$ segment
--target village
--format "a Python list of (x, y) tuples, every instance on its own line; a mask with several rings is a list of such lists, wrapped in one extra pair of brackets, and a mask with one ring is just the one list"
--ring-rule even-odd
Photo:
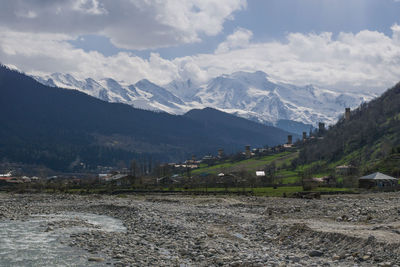
[[(9, 171), (0, 175), (0, 190), (27, 189), (51, 189), (55, 190), (84, 189), (88, 192), (92, 189), (122, 190), (129, 191), (172, 191), (221, 192), (231, 192), (254, 193), (254, 188), (282, 188), (282, 195), (287, 193), (296, 193), (296, 189), (299, 191), (346, 192), (350, 189), (355, 192), (368, 190), (389, 191), (394, 191), (398, 189), (398, 176), (397, 178), (378, 172), (361, 175), (359, 169), (351, 164), (335, 166), (328, 171), (315, 169), (315, 165), (307, 170), (304, 166), (295, 166), (295, 161), (301, 148), (311, 142), (322, 139), (326, 130), (324, 123), (319, 123), (319, 128), (309, 133), (303, 132), (301, 139), (293, 140), (293, 135), (288, 135), (286, 144), (271, 147), (253, 148), (249, 145), (244, 146), (244, 151), (227, 156), (222, 148), (218, 149), (215, 155), (210, 154), (198, 159), (194, 155), (189, 159), (181, 163), (173, 163), (155, 164), (149, 161), (140, 163), (132, 161), (129, 168), (125, 167), (121, 168), (98, 166), (96, 170), (85, 170), (85, 163), (80, 162), (78, 171), (70, 173), (58, 173), (48, 176), (27, 176), (18, 170), (18, 165), (13, 166), (17, 171)], [(346, 107), (343, 119), (348, 121), (350, 117), (350, 109)]]

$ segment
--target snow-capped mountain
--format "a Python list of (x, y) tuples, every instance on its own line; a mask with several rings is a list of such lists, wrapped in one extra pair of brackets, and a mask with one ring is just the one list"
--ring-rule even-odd
[(259, 71), (253, 73), (241, 72), (237, 72), (230, 75), (224, 75), (213, 79), (195, 95), (201, 99), (204, 106), (214, 106), (228, 112), (252, 119), (256, 119), (262, 122), (271, 122), (275, 123), (279, 120), (288, 120), (299, 121), (308, 124), (316, 125), (319, 122), (324, 122), (328, 124), (334, 123), (347, 106), (353, 108), (360, 104), (373, 98), (373, 95), (366, 94), (340, 93), (319, 88), (312, 85), (304, 86), (298, 86), (276, 82), (272, 81), (264, 72)]
[(135, 107), (148, 110), (163, 111), (174, 114), (181, 114), (191, 109), (189, 108), (185, 109), (185, 103), (179, 98), (164, 88), (157, 85), (145, 79), (140, 81), (135, 84), (130, 85), (123, 82), (119, 82), (111, 78), (107, 78), (97, 81), (90, 78), (83, 80), (79, 80), (68, 74), (55, 73), (44, 77), (33, 77), (38, 81), (48, 86), (65, 88), (70, 89), (75, 89), (97, 98), (110, 102), (126, 103)]
[(90, 78), (79, 80), (68, 74), (55, 73), (45, 77), (33, 77), (38, 81), (47, 85), (79, 90), (90, 95), (106, 101), (126, 103), (138, 108), (162, 111), (175, 114), (182, 114), (192, 109), (197, 108), (213, 107), (229, 113), (268, 124), (276, 124), (280, 120), (290, 120), (315, 125), (319, 122), (330, 124), (334, 123), (347, 106), (353, 108), (364, 102), (371, 100), (376, 95), (361, 93), (342, 93), (324, 89), (312, 85), (304, 86), (297, 86), (274, 81), (264, 72), (259, 71), (254, 73), (244, 72), (238, 72), (228, 75), (224, 75), (214, 78), (203, 84), (195, 84), (191, 80), (183, 81), (174, 81), (161, 87), (147, 80), (143, 80), (131, 85), (108, 78), (97, 81)]

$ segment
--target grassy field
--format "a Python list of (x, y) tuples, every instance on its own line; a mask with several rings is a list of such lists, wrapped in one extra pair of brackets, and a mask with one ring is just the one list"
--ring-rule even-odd
[[(292, 160), (298, 156), (298, 151), (290, 152), (285, 152), (279, 153), (272, 155), (266, 156), (259, 158), (253, 158), (237, 162), (226, 161), (216, 165), (212, 166), (201, 165), (200, 168), (193, 171), (192, 175), (210, 174), (227, 173), (245, 171), (254, 174), (258, 170), (263, 170), (266, 165), (275, 164), (277, 171), (275, 174), (275, 179), (274, 179), (277, 184), (281, 184), (286, 185), (299, 183), (301, 180), (300, 173), (308, 168), (313, 167), (310, 165), (300, 166), (294, 170), (289, 170), (284, 166), (290, 166)], [(328, 174), (328, 173), (320, 173), (314, 177), (322, 177)]]
[[(246, 192), (253, 195), (258, 196), (276, 197), (289, 196), (297, 192), (304, 192), (303, 187), (299, 186), (283, 186), (275, 188), (271, 187), (239, 188), (241, 187), (219, 188), (195, 188), (191, 189), (175, 188), (172, 192), (204, 192), (213, 193), (211, 192), (221, 193), (226, 192), (227, 194), (232, 193), (242, 193)], [(337, 192), (352, 192), (354, 189), (344, 188), (317, 187), (312, 190), (314, 192), (328, 193)]]
[[(240, 187), (230, 187), (226, 188), (220, 187), (205, 188), (205, 187), (192, 188), (188, 189), (182, 188), (155, 188), (151, 189), (115, 188), (111, 190), (107, 190), (106, 188), (76, 189), (70, 189), (63, 191), (64, 193), (77, 194), (109, 194), (124, 195), (134, 193), (140, 193), (144, 194), (151, 193), (163, 193), (159, 191), (174, 193), (192, 193), (201, 194), (205, 193), (212, 194), (246, 194), (258, 196), (275, 197), (290, 196), (297, 192), (304, 192), (303, 187), (299, 186), (280, 186), (276, 187), (256, 187), (252, 188), (248, 187), (244, 188)], [(316, 187), (311, 190), (312, 192), (331, 193), (341, 192), (344, 193), (348, 192), (349, 193), (354, 192), (354, 189), (344, 188)], [(45, 190), (46, 193), (55, 193), (55, 190)]]
[(260, 158), (256, 158), (256, 157), (238, 162), (234, 162), (228, 161), (212, 166), (208, 167), (204, 165), (197, 169), (192, 172), (193, 175), (203, 174), (201, 173), (217, 174), (223, 172), (236, 172), (241, 171), (254, 172), (258, 170), (263, 169), (265, 166), (274, 162), (277, 167), (279, 167), (285, 164), (288, 165), (290, 164), (291, 160), (298, 156), (298, 152), (283, 152), (277, 154), (266, 156)]

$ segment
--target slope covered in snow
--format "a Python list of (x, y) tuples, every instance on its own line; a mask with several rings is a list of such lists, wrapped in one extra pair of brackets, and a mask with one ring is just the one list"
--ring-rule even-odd
[(229, 75), (224, 75), (214, 78), (203, 84), (195, 84), (191, 80), (183, 81), (174, 81), (164, 86), (157, 85), (147, 80), (143, 80), (131, 85), (108, 78), (97, 81), (90, 78), (79, 80), (68, 74), (55, 73), (46, 77), (34, 77), (40, 82), (50, 86), (56, 86), (66, 88), (76, 89), (106, 101), (126, 103), (138, 108), (162, 111), (174, 114), (182, 114), (192, 109), (210, 107), (263, 123), (277, 125), (280, 120), (296, 121), (306, 124), (317, 125), (319, 121), (328, 124), (334, 123), (343, 112), (346, 107), (355, 108), (363, 102), (371, 100), (376, 95), (361, 93), (345, 93), (319, 88), (313, 85), (299, 86), (277, 82), (273, 80), (264, 72), (258, 71), (253, 73), (245, 72), (236, 72)]
[(128, 85), (122, 82), (117, 81), (111, 78), (107, 78), (97, 81), (90, 78), (83, 80), (79, 80), (68, 74), (55, 73), (48, 76), (42, 77), (33, 77), (38, 81), (48, 86), (79, 90), (94, 97), (110, 102), (124, 103), (139, 108), (149, 110), (163, 111), (174, 114), (181, 114), (185, 112), (183, 101), (165, 89), (147, 80), (142, 80), (133, 85)]
[(262, 122), (271, 122), (275, 124), (278, 120), (292, 120), (315, 125), (320, 121), (330, 124), (335, 122), (339, 115), (343, 113), (345, 107), (357, 107), (360, 103), (372, 99), (374, 95), (368, 95), (345, 93), (340, 93), (319, 88), (311, 85), (305, 86), (298, 86), (274, 82), (269, 79), (267, 74), (260, 72), (250, 73), (242, 72), (238, 72), (230, 75), (224, 75), (211, 80), (204, 88), (195, 95), (202, 100), (203, 106), (213, 106), (228, 112), (235, 113), (241, 116), (258, 120)]

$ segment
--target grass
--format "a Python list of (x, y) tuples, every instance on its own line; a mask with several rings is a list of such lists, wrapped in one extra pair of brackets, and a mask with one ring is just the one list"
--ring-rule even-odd
[(350, 188), (343, 188), (327, 187), (317, 187), (313, 189), (313, 191), (324, 192), (352, 192), (356, 189)]
[(281, 179), (282, 184), (290, 184), (299, 183), (301, 180), (302, 179), (298, 176), (291, 176), (282, 178)]
[(283, 184), (292, 184), (300, 182), (299, 170), (292, 171), (294, 170), (280, 169), (285, 166), (290, 166), (292, 160), (298, 156), (298, 151), (292, 152), (284, 151), (286, 152), (279, 153), (258, 158), (255, 157), (237, 162), (226, 161), (216, 165), (208, 167), (202, 164), (199, 169), (193, 170), (192, 173), (194, 175), (199, 175), (204, 173), (211, 174), (226, 173), (244, 171), (253, 174), (255, 173), (255, 171), (264, 169), (266, 165), (274, 163), (276, 167), (280, 170), (275, 173), (276, 179), (277, 182)]
[[(282, 186), (284, 187), (279, 187), (275, 189), (270, 187), (256, 188), (253, 190), (255, 195), (263, 196), (267, 196), (278, 197), (283, 196), (284, 192), (287, 196), (293, 195), (291, 194), (298, 192), (302, 192), (304, 191), (302, 187), (300, 186), (296, 186), (290, 187)], [(318, 187), (313, 189), (310, 191), (325, 192), (348, 192), (352, 191), (352, 189), (346, 188), (338, 188), (322, 187)]]
[(278, 187), (275, 189), (272, 187), (258, 187), (252, 188), (248, 187), (244, 188), (238, 187), (231, 187), (227, 188), (227, 189), (222, 187), (208, 188), (197, 188), (189, 189), (177, 188), (173, 191), (182, 192), (189, 192), (193, 191), (206, 192), (206, 191), (210, 193), (215, 192), (240, 193), (246, 192), (251, 193), (257, 196), (263, 196), (280, 197), (284, 195), (284, 192), (287, 196), (296, 192), (302, 191), (302, 187), (300, 186), (288, 187), (284, 186), (286, 187)]
[(282, 177), (293, 176), (297, 176), (298, 174), (298, 172), (297, 171), (285, 170), (280, 170), (274, 174), (277, 176)]
[[(221, 187), (214, 187), (210, 188), (200, 187), (187, 189), (183, 188), (149, 188), (148, 193), (151, 193), (153, 189), (157, 191), (161, 190), (167, 192), (177, 192), (175, 193), (183, 192), (206, 192), (210, 194), (217, 193), (221, 194), (238, 193), (246, 193), (257, 196), (274, 197), (290, 196), (297, 192), (303, 192), (303, 186), (277, 186), (276, 188), (272, 187), (253, 187), (255, 188), (247, 187), (231, 187), (227, 188)], [(127, 198), (129, 194), (135, 192), (133, 188), (128, 189), (114, 188), (114, 190), (105, 190), (105, 188), (95, 188), (88, 190), (82, 188), (80, 189), (70, 189), (63, 193), (80, 194), (115, 194), (116, 197), (121, 198)], [(332, 192), (351, 192), (355, 189), (343, 188), (338, 188), (318, 187), (313, 189), (310, 191), (317, 192), (325, 193)], [(45, 190), (44, 192), (52, 194), (53, 193), (60, 193), (52, 190)], [(146, 190), (142, 192), (145, 194)]]
[(207, 167), (201, 165), (199, 169), (193, 170), (192, 173), (194, 175), (203, 174), (201, 173), (217, 174), (221, 172), (235, 172), (243, 170), (245, 171), (252, 172), (262, 169), (267, 165), (273, 162), (279, 167), (285, 164), (289, 165), (292, 159), (298, 156), (298, 152), (283, 152), (277, 154), (266, 156), (259, 158), (254, 157), (249, 159), (236, 162), (227, 161), (213, 166)]
[[(234, 187), (225, 188), (221, 187), (211, 188), (194, 188), (190, 189), (176, 188), (172, 192), (207, 192), (212, 194), (213, 192), (220, 193), (224, 192), (228, 193), (241, 193), (245, 192), (253, 194), (256, 196), (277, 197), (281, 197), (285, 195), (290, 196), (297, 192), (302, 192), (304, 191), (302, 186), (279, 186), (275, 188), (271, 187), (258, 187), (252, 188), (248, 187), (244, 188), (238, 187), (232, 188)], [(352, 189), (346, 188), (317, 187), (311, 190), (314, 192), (319, 192), (323, 193), (334, 192), (352, 192)]]

